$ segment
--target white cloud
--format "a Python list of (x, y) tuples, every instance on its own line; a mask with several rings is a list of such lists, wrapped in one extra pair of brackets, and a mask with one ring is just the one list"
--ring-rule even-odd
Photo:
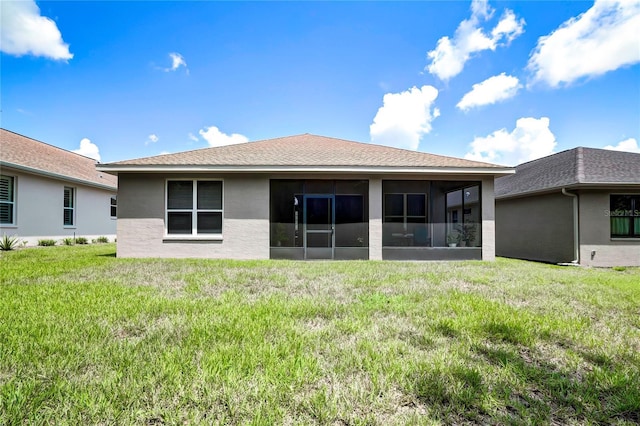
[(171, 67), (162, 69), (166, 72), (170, 72), (175, 71), (181, 67), (181, 66), (184, 67), (188, 75), (189, 72), (186, 61), (182, 55), (176, 52), (172, 52), (168, 54), (172, 62)]
[(191, 141), (196, 142), (200, 141), (199, 140), (198, 137), (194, 135), (194, 134), (190, 132), (188, 135), (188, 137)]
[(414, 150), (418, 148), (421, 137), (431, 131), (431, 123), (439, 114), (439, 109), (432, 107), (438, 95), (438, 90), (431, 86), (424, 86), (419, 89), (415, 87), (400, 93), (386, 93), (383, 98), (383, 106), (379, 108), (370, 127), (370, 136), (373, 143)]
[(533, 73), (531, 83), (544, 82), (553, 88), (563, 84), (569, 84), (582, 77), (594, 77), (625, 66), (640, 62), (640, 0), (596, 0), (593, 6), (586, 12), (565, 22), (552, 33), (539, 39), (536, 47), (531, 55), (527, 68)]
[(498, 23), (488, 35), (480, 25), (492, 17), (493, 11), (485, 0), (473, 0), (471, 7), (472, 14), (470, 18), (462, 21), (456, 30), (452, 40), (447, 35), (439, 39), (435, 49), (426, 53), (431, 62), (425, 69), (430, 73), (445, 81), (459, 74), (473, 53), (485, 50), (495, 50), (502, 42), (508, 43), (524, 32), (525, 19), (517, 19), (514, 13), (507, 8)]
[(90, 141), (88, 138), (83, 138), (80, 142), (80, 146), (78, 150), (73, 150), (72, 152), (91, 158), (99, 162), (101, 157), (100, 158), (99, 150), (98, 146)]
[(155, 134), (150, 134), (148, 137), (147, 142), (146, 140), (145, 145), (149, 145), (151, 143), (156, 143), (159, 139), (157, 135)]
[(529, 117), (518, 119), (514, 130), (510, 132), (503, 128), (485, 137), (476, 137), (470, 145), (471, 151), (464, 156), (469, 159), (513, 166), (528, 161), (543, 157), (552, 153), (556, 145), (556, 138), (549, 128), (549, 118), (543, 117), (539, 119)]
[(212, 147), (222, 146), (236, 144), (248, 142), (248, 138), (243, 135), (235, 133), (228, 135), (222, 132), (215, 126), (211, 126), (200, 130), (199, 133), (208, 143)]
[(64, 43), (60, 32), (55, 22), (47, 17), (41, 16), (39, 8), (33, 0), (25, 1), (2, 1), (0, 17), (0, 50), (11, 55), (21, 56), (27, 54), (45, 57), (56, 60), (68, 60), (74, 57), (69, 51), (68, 44)]
[(480, 83), (473, 85), (471, 91), (465, 94), (461, 100), (456, 106), (460, 109), (466, 111), (474, 107), (496, 103), (510, 98), (516, 95), (518, 90), (522, 87), (517, 77), (510, 76), (506, 76), (504, 72), (499, 75), (491, 77)]
[(609, 145), (605, 146), (604, 149), (618, 151), (623, 151), (627, 152), (640, 153), (640, 146), (635, 138), (631, 138), (621, 141), (615, 146)]

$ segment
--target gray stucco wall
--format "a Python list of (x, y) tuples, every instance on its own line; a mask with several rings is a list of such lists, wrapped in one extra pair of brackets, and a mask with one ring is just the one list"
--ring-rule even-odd
[(640, 266), (640, 239), (612, 239), (610, 235), (610, 218), (606, 214), (610, 205), (610, 194), (615, 193), (621, 194), (634, 193), (634, 191), (625, 190), (609, 191), (583, 191), (579, 191), (580, 239), (580, 261), (581, 265), (606, 267), (615, 266)]
[[(118, 218), (118, 234), (117, 253), (119, 257), (226, 258), (237, 259), (269, 259), (269, 179), (265, 177), (230, 175), (146, 175), (120, 174), (118, 201), (120, 208)], [(223, 180), (224, 212), (222, 240), (178, 240), (166, 238), (164, 221), (165, 183), (168, 178), (178, 178), (191, 179), (202, 178)]]
[(559, 193), (505, 200), (496, 200), (496, 213), (495, 217), (496, 237), (496, 254), (500, 256), (556, 263), (570, 262), (574, 260), (573, 235), (573, 202), (571, 197), (565, 196)]

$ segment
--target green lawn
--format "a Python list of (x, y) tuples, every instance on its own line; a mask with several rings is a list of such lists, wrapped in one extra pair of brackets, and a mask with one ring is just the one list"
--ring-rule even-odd
[(471, 262), (440, 263), (157, 260), (116, 259), (114, 244), (24, 249), (0, 254), (0, 424), (380, 424), (446, 424), (457, 423), (510, 424), (635, 424), (640, 422), (640, 269), (612, 270), (563, 267), (501, 259), (493, 263)]

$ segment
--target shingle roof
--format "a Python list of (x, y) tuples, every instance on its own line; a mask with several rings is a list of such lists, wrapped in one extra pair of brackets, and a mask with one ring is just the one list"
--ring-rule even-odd
[(225, 166), (251, 169), (257, 167), (346, 167), (435, 168), (474, 168), (493, 169), (498, 173), (512, 169), (492, 164), (419, 152), (308, 134), (299, 135), (218, 147), (207, 148), (190, 151), (102, 164), (99, 169), (107, 171), (122, 169), (126, 166), (185, 166)]
[(22, 170), (85, 183), (91, 185), (117, 189), (117, 177), (97, 171), (96, 166), (96, 161), (92, 159), (21, 135), (4, 129), (0, 129), (0, 163), (6, 167), (14, 167)]
[(539, 192), (567, 187), (622, 184), (627, 185), (636, 183), (640, 189), (640, 154), (591, 148), (578, 147), (518, 165), (515, 174), (495, 179), (495, 192), (496, 198), (501, 198)]

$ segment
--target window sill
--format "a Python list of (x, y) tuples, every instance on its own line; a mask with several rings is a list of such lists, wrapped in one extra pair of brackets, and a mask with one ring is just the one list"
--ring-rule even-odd
[(220, 242), (224, 240), (222, 234), (196, 235), (181, 235), (174, 234), (170, 235), (165, 235), (163, 238), (163, 242)]
[(19, 227), (15, 224), (0, 224), (0, 228), (5, 229), (15, 229)]
[(73, 225), (63, 225), (63, 229), (76, 229), (77, 227)]
[(619, 242), (620, 241), (631, 241), (633, 242), (640, 241), (640, 237), (611, 237), (610, 240), (613, 241)]

